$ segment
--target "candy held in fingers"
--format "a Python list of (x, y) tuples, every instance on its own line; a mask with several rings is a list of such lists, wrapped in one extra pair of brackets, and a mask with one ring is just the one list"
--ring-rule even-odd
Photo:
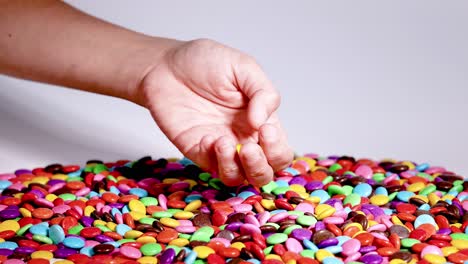
[(295, 159), (290, 167), (278, 172), (273, 180), (260, 188), (245, 184), (230, 188), (186, 159), (174, 160), (143, 158), (137, 161), (121, 161), (105, 163), (95, 160), (82, 167), (56, 164), (30, 170), (23, 169), (10, 173), (0, 174), (0, 262), (5, 263), (48, 263), (60, 259), (61, 263), (209, 263), (337, 263), (463, 263), (468, 260), (468, 183), (463, 177), (439, 167), (405, 161), (375, 161), (344, 156), (321, 157), (312, 153)]

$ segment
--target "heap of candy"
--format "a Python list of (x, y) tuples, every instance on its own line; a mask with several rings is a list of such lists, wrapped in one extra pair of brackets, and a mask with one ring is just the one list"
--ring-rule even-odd
[(321, 157), (311, 154), (295, 158), (292, 166), (278, 173), (274, 181), (259, 189), (248, 185), (227, 188), (215, 176), (203, 171), (186, 159), (174, 160), (143, 158), (135, 162), (119, 161), (110, 164), (90, 160), (84, 168), (55, 164), (32, 170), (18, 170), (12, 174), (0, 174), (0, 261), (6, 264), (27, 263), (136, 263), (296, 263), (301, 264), (368, 263), (468, 263), (468, 182), (462, 177), (439, 167), (409, 162), (358, 160), (344, 156)]

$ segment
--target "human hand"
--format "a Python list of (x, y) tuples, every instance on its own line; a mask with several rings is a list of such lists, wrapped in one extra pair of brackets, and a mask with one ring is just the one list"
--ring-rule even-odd
[[(287, 143), (286, 136), (275, 113), (280, 103), (280, 96), (259, 66), (252, 58), (238, 51), (210, 40), (196, 40), (188, 42), (174, 41), (161, 58), (159, 62), (150, 69), (143, 80), (140, 89), (143, 95), (144, 104), (151, 112), (154, 119), (164, 133), (186, 157), (205, 169), (218, 171), (221, 180), (228, 186), (240, 185), (246, 179), (255, 186), (262, 186), (272, 180), (274, 172), (287, 167), (292, 160), (293, 154)], [(242, 144), (239, 154), (235, 149), (238, 143)]]

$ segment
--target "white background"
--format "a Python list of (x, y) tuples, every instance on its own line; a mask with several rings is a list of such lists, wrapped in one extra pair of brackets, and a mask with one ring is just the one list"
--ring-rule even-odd
[[(427, 161), (434, 165), (443, 165), (452, 170), (468, 176), (468, 163), (466, 157), (468, 129), (467, 119), (468, 109), (468, 4), (464, 1), (258, 1), (144, 1), (72, 1), (73, 5), (87, 12), (117, 24), (148, 34), (188, 40), (201, 37), (214, 39), (242, 50), (256, 57), (282, 94), (282, 105), (279, 112), (290, 139), (291, 144), (298, 153), (313, 152), (325, 155), (344, 154), (360, 157), (410, 159), (418, 162)], [(0, 76), (0, 172), (8, 172), (21, 167), (29, 168), (46, 165), (53, 162), (83, 164), (88, 159), (97, 158), (109, 161), (120, 159), (135, 159), (150, 153), (154, 157), (181, 156), (159, 130), (146, 110), (122, 100), (59, 88)]]

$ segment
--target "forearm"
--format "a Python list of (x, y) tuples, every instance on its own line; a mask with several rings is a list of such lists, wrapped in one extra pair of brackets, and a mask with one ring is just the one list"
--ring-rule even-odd
[(59, 1), (0, 1), (0, 73), (11, 75), (16, 77), (54, 84), (122, 98), (141, 104), (137, 86), (150, 67), (156, 64), (166, 49), (172, 45), (173, 40), (155, 38), (127, 30), (103, 21), (83, 13)]

